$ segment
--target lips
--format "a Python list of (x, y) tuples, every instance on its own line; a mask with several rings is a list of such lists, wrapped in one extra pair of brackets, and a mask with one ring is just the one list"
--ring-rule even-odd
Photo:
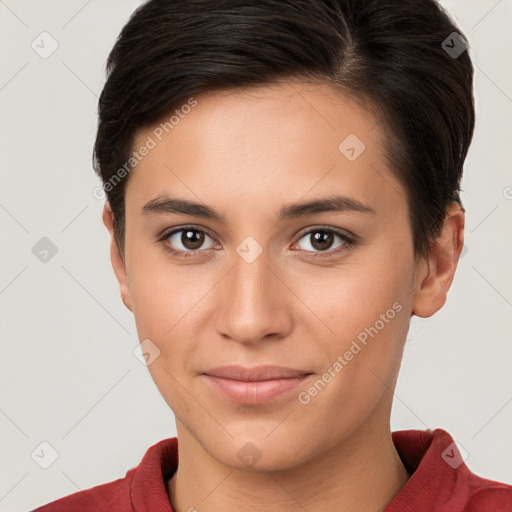
[(240, 404), (249, 405), (261, 405), (273, 401), (279, 397), (287, 395), (307, 379), (312, 374), (301, 370), (277, 366), (260, 366), (251, 368), (235, 365), (229, 365), (210, 370), (204, 374), (211, 389), (222, 396)]
[(213, 369), (206, 372), (207, 375), (241, 381), (261, 381), (277, 379), (297, 378), (310, 374), (307, 372), (285, 367), (269, 365), (260, 366), (249, 368), (237, 365), (230, 365)]

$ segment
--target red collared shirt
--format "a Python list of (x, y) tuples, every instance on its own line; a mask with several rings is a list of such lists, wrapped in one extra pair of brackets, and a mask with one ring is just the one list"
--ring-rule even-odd
[[(479, 477), (472, 473), (464, 463), (461, 454), (450, 435), (442, 429), (430, 430), (405, 430), (392, 433), (393, 442), (411, 476), (406, 484), (384, 511), (388, 512), (512, 512), (512, 486)], [(161, 441), (149, 448), (138, 466), (129, 470), (124, 478), (70, 495), (38, 508), (33, 512), (100, 512), (104, 511), (135, 512), (174, 512), (167, 493), (166, 481), (174, 474), (178, 464), (178, 438), (170, 438)]]

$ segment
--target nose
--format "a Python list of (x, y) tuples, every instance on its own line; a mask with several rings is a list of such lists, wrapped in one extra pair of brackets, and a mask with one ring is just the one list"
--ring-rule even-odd
[(233, 267), (223, 281), (219, 293), (219, 304), (215, 321), (215, 327), (222, 336), (244, 344), (256, 344), (265, 339), (280, 339), (286, 337), (290, 332), (293, 326), (293, 317), (292, 312), (294, 295), (287, 285), (278, 265), (274, 265), (264, 250), (254, 261), (249, 262), (236, 254)]

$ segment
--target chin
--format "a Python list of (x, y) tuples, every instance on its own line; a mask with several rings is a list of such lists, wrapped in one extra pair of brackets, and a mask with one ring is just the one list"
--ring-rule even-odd
[(222, 464), (238, 470), (254, 472), (262, 472), (286, 470), (299, 465), (307, 455), (304, 449), (307, 444), (304, 440), (291, 435), (284, 430), (278, 435), (261, 434), (261, 429), (259, 435), (251, 436), (246, 432), (241, 435), (232, 437), (226, 436), (219, 444), (218, 440), (213, 440), (214, 446), (208, 446), (208, 441), (202, 443), (209, 453)]

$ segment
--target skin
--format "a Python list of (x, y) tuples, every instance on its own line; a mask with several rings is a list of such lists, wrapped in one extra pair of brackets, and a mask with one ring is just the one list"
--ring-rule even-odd
[[(448, 206), (443, 230), (426, 259), (414, 255), (406, 191), (387, 166), (380, 124), (358, 102), (324, 84), (286, 82), (270, 86), (197, 95), (198, 104), (131, 172), (126, 190), (126, 236), (123, 254), (114, 237), (112, 213), (106, 203), (102, 218), (111, 235), (111, 258), (124, 304), (134, 313), (140, 341), (149, 338), (161, 351), (148, 370), (175, 415), (180, 457), (178, 470), (166, 484), (175, 511), (326, 511), (382, 511), (406, 483), (409, 476), (392, 443), (389, 421), (394, 390), (411, 315), (430, 317), (444, 305), (463, 244), (464, 213), (456, 203)], [(275, 364), (313, 373), (297, 390), (262, 406), (239, 405), (213, 391), (201, 372), (226, 364), (256, 365)], [(397, 303), (402, 308), (307, 405), (299, 402), (298, 394), (309, 389), (350, 347), (353, 340)], [(375, 213), (351, 211), (318, 213), (278, 222), (278, 212), (284, 204), (326, 197), (336, 193), (367, 204)], [(206, 204), (225, 216), (227, 222), (173, 213), (141, 214), (142, 206), (163, 193)], [(181, 232), (165, 241), (156, 241), (166, 229), (192, 225), (207, 232), (199, 251), (182, 239)], [(313, 244), (314, 228), (334, 228), (358, 236), (352, 247), (336, 236), (323, 249)], [(337, 147), (350, 134), (356, 134), (367, 148), (355, 161), (349, 161)], [(257, 241), (263, 252), (250, 264), (235, 251), (249, 235)], [(250, 468), (236, 454), (250, 441), (261, 458)], [(166, 243), (178, 250), (194, 252), (189, 259), (179, 258), (164, 250)], [(136, 147), (153, 131), (141, 132)]]

